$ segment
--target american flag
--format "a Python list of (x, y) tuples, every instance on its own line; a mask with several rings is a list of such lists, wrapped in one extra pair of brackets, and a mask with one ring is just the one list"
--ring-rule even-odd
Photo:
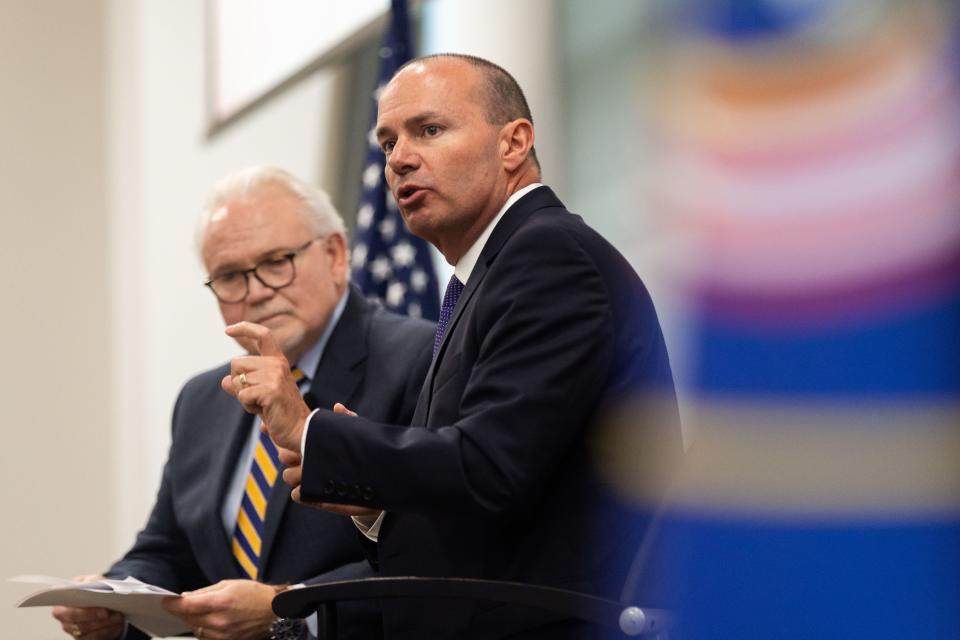
[(362, 198), (357, 214), (356, 239), (352, 254), (353, 281), (369, 299), (379, 301), (388, 309), (414, 317), (421, 317), (435, 321), (439, 315), (438, 285), (428, 244), (408, 231), (384, 179), (384, 155), (377, 142), (375, 132), (378, 98), (384, 87), (398, 68), (410, 58), (410, 44), (406, 0), (392, 0), (392, 18), (379, 52), (381, 63), (378, 84), (373, 94), (367, 153), (363, 174)]

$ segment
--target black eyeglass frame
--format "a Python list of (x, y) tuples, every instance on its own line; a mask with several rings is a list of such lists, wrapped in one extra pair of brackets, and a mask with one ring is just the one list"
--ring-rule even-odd
[[(243, 302), (249, 296), (249, 278), (251, 274), (264, 286), (276, 291), (292, 284), (297, 277), (295, 258), (324, 236), (318, 236), (311, 239), (301, 246), (280, 255), (264, 259), (253, 267), (245, 270), (228, 272), (204, 282), (204, 286), (208, 287), (217, 299), (224, 304), (235, 304)], [(269, 262), (275, 262), (282, 259), (289, 263), (291, 268), (291, 275), (288, 281), (279, 285), (273, 285), (266, 282), (257, 271)], [(242, 274), (244, 286), (243, 295), (236, 299), (225, 299), (214, 289), (214, 284), (217, 280), (229, 276), (231, 277)]]

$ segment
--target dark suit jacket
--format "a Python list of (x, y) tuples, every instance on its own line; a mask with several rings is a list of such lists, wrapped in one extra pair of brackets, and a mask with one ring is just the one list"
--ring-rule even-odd
[[(597, 419), (617, 402), (647, 391), (660, 391), (670, 406), (665, 424), (649, 426), (665, 430), (675, 452), (681, 448), (672, 379), (660, 326), (646, 290), (626, 260), (606, 241), (565, 208), (547, 187), (526, 194), (508, 210), (492, 233), (463, 292), (419, 398), (411, 428), (368, 422), (359, 430), (343, 417), (324, 411), (313, 417), (308, 434), (302, 490), (308, 498), (355, 503), (338, 497), (336, 487), (356, 483), (366, 488), (362, 503), (387, 509), (376, 548), (381, 574), (494, 578), (545, 584), (615, 596), (644, 529), (599, 476), (589, 451)], [(470, 602), (384, 602), (384, 621), (387, 638), (583, 637), (581, 631), (533, 611)]]
[[(192, 378), (182, 389), (174, 410), (171, 445), (156, 502), (145, 528), (140, 532), (133, 547), (107, 572), (110, 577), (130, 576), (176, 591), (192, 590), (224, 580), (244, 578), (234, 560), (221, 518), (221, 507), (242, 448), (249, 435), (253, 417), (220, 388), (220, 380), (229, 372), (228, 364)], [(310, 393), (320, 407), (330, 407), (339, 401), (362, 414), (386, 421), (409, 422), (431, 355), (434, 325), (424, 321), (409, 319), (375, 308), (352, 288), (345, 309), (327, 344), (312, 380)], [(278, 480), (269, 499), (262, 540), (260, 581), (276, 584), (320, 581), (327, 574), (358, 577), (371, 574), (351, 519), (291, 503), (289, 486)]]

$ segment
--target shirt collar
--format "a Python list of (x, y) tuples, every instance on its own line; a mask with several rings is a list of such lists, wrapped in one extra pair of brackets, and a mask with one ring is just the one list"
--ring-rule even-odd
[(483, 249), (493, 230), (510, 207), (522, 197), (537, 187), (543, 186), (542, 183), (532, 183), (512, 194), (497, 214), (491, 221), (477, 239), (454, 266), (454, 274), (462, 284), (466, 285)]
[(349, 293), (351, 287), (347, 286), (346, 290), (334, 309), (323, 333), (316, 343), (312, 346), (301, 356), (296, 365), (308, 378), (311, 378), (314, 374), (327, 344), (332, 333), (339, 321), (344, 311)]

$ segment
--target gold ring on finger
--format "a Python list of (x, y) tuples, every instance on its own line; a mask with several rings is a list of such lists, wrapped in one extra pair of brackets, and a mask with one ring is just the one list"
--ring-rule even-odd
[(83, 633), (79, 625), (77, 624), (73, 624), (72, 627), (71, 633), (74, 637), (79, 638), (83, 635)]
[[(202, 626), (197, 628), (196, 633), (196, 638), (201, 639), (203, 638), (203, 628)], [(243, 376), (243, 374), (240, 375)]]
[[(248, 384), (246, 377), (245, 372), (239, 375), (239, 383), (241, 387), (242, 388), (246, 387)], [(202, 632), (202, 626), (200, 629), (201, 629)]]

